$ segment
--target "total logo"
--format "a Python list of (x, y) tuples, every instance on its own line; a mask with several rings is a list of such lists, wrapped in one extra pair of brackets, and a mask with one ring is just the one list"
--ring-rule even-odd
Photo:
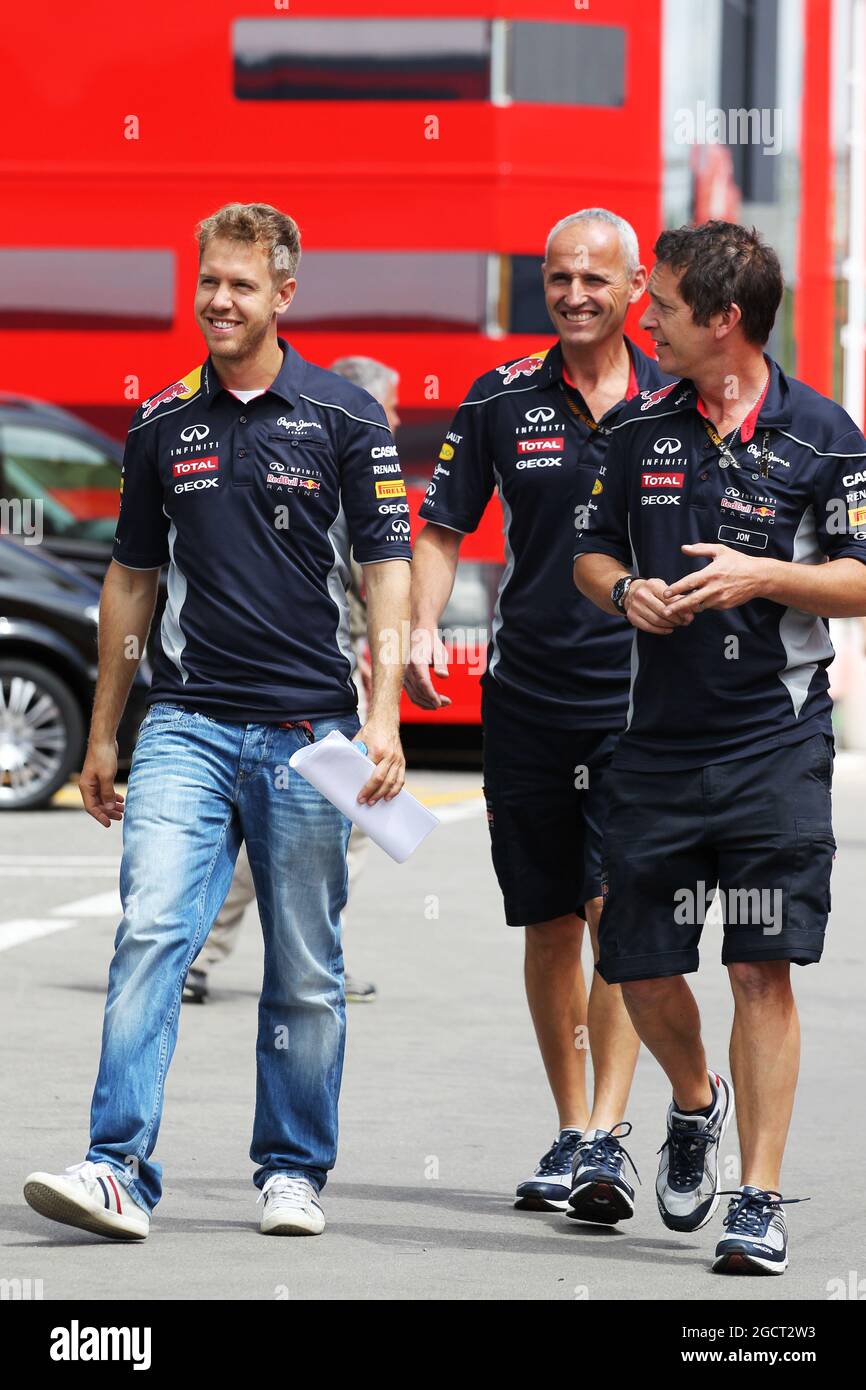
[(680, 489), (684, 486), (685, 473), (680, 472), (660, 473), (642, 472), (641, 485), (643, 489), (667, 489), (671, 488)]
[(549, 451), (563, 451), (565, 444), (565, 437), (560, 435), (552, 435), (547, 437), (528, 439), (520, 439), (517, 443), (518, 454), (538, 453)]
[(208, 457), (172, 464), (172, 476), (176, 478), (192, 474), (215, 472), (219, 470), (219, 460), (215, 457)]

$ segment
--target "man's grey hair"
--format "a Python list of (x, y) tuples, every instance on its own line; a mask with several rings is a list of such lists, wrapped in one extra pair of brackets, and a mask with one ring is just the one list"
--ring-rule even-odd
[(551, 245), (555, 237), (567, 227), (575, 223), (590, 221), (602, 222), (612, 226), (617, 230), (626, 272), (629, 278), (633, 276), (640, 263), (640, 256), (637, 236), (633, 227), (623, 218), (605, 208), (588, 208), (569, 215), (557, 222), (548, 234), (545, 251), (545, 259), (549, 258)]
[(375, 359), (362, 356), (349, 356), (332, 361), (330, 370), (368, 391), (383, 407), (390, 389), (399, 383), (399, 374), (393, 369)]

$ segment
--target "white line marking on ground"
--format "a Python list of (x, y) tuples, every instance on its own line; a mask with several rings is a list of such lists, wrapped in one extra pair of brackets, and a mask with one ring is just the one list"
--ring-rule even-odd
[(450, 807), (435, 808), (434, 813), (441, 823), (459, 821), (477, 816), (485, 807), (485, 802), (482, 796), (474, 800)]
[(19, 919), (0, 924), (0, 952), (34, 939), (78, 926), (78, 921), (53, 919), (49, 920)]
[(18, 877), (38, 879), (48, 878), (91, 877), (117, 877), (119, 870), (119, 861), (109, 866), (90, 866), (86, 865), (78, 867), (70, 865), (28, 865), (22, 866), (0, 865), (0, 877)]
[(52, 910), (52, 916), (75, 918), (86, 918), (99, 916), (122, 917), (122, 907), (118, 889), (60, 905)]

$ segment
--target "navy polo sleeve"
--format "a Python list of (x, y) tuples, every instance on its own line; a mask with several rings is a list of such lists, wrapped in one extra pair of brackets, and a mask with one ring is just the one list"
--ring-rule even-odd
[(141, 569), (159, 568), (169, 560), (168, 534), (169, 521), (163, 509), (163, 490), (159, 476), (156, 455), (156, 426), (141, 422), (141, 408), (134, 415), (126, 441), (121, 478), (120, 509), (112, 554), (113, 559), (128, 568)]
[(400, 467), (398, 452), (381, 405), (368, 395), (363, 405), (365, 418), (344, 417), (340, 451), (341, 501), (348, 523), (350, 538), (355, 558), (361, 565), (394, 559), (411, 560), (409, 513), (405, 484)]
[(490, 405), (473, 389), (469, 398), (458, 408), (439, 453), (437, 464), (419, 511), (419, 518), (464, 533), (473, 532), (478, 526), (495, 487), (493, 442), (490, 437)]
[(824, 553), (832, 559), (851, 557), (866, 562), (866, 439), (852, 421), (850, 430), (832, 444), (827, 454), (819, 459), (814, 475), (813, 504), (817, 525), (818, 542)]
[(614, 432), (588, 496), (575, 496), (575, 519), (576, 537), (574, 549), (574, 558), (584, 554), (598, 553), (608, 555), (618, 560), (630, 571), (634, 565), (628, 527), (628, 511), (629, 505), (627, 479), (629, 451), (625, 438), (626, 430)]

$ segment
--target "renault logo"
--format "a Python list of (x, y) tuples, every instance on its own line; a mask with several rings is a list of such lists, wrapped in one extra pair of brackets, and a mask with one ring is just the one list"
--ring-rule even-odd
[(197, 424), (186, 427), (181, 433), (181, 439), (185, 442), (189, 442), (193, 440), (204, 440), (209, 434), (209, 427), (202, 424)]
[(682, 447), (681, 440), (670, 437), (663, 437), (656, 441), (653, 447), (656, 453), (666, 453), (672, 455), (678, 452)]

